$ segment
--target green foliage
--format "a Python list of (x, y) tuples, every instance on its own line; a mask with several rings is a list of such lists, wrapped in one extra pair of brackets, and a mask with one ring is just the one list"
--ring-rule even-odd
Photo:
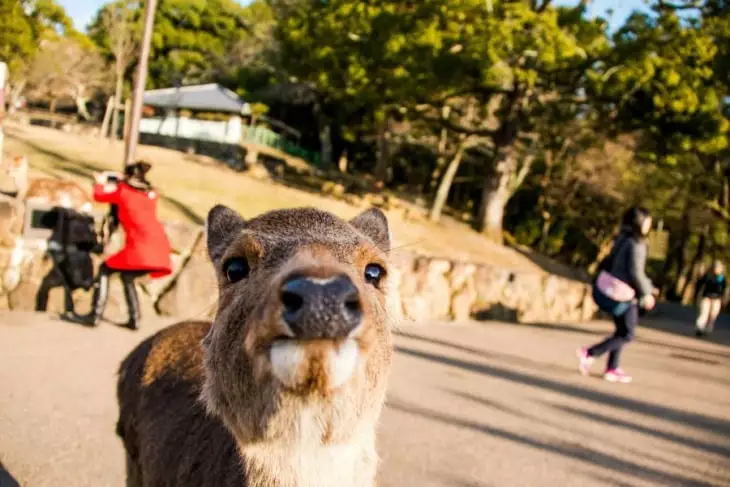
[(62, 7), (53, 0), (0, 0), (0, 58), (8, 64), (12, 76), (23, 68), (28, 61), (35, 53), (41, 40), (49, 37), (64, 36), (83, 38), (80, 34), (73, 29), (71, 21)]
[[(210, 81), (215, 77), (217, 70), (226, 64), (227, 54), (247, 36), (246, 9), (233, 0), (160, 0), (157, 8), (149, 62), (148, 84), (150, 88), (171, 86), (178, 82), (184, 85)], [(94, 41), (111, 56), (111, 48), (107, 33), (103, 29), (102, 16), (104, 9), (112, 8), (114, 3), (103, 6), (90, 27)], [(134, 6), (132, 17), (135, 29), (141, 38), (143, 10), (144, 4), (140, 2)]]
[(16, 70), (23, 60), (31, 56), (35, 49), (35, 34), (29, 18), (24, 12), (22, 4), (16, 0), (0, 0), (0, 58), (8, 63), (11, 73)]
[(614, 38), (615, 48), (603, 74), (599, 74), (594, 80), (601, 97), (611, 102), (608, 106), (615, 111), (614, 118), (621, 130), (640, 130), (642, 134), (641, 155), (646, 159), (671, 165), (679, 164), (691, 157), (716, 153), (728, 147), (728, 122), (722, 112), (723, 92), (718, 86), (714, 69), (718, 49), (711, 33), (701, 25), (685, 25), (673, 10), (662, 10), (656, 18), (641, 14), (634, 14)]
[[(432, 195), (449, 173), (459, 193), (447, 199), (458, 211), (475, 211), (487, 200), (506, 207), (506, 225), (519, 241), (575, 265), (590, 265), (616, 229), (613, 224), (628, 205), (640, 203), (650, 207), (665, 223), (675, 245), (691, 253), (704, 234), (714, 252), (720, 252), (730, 217), (730, 9), (726, 0), (649, 0), (650, 14), (634, 14), (610, 37), (605, 20), (588, 18), (583, 1), (575, 7), (558, 7), (546, 0), (425, 0), (405, 2), (401, 0), (257, 0), (245, 7), (232, 0), (159, 0), (148, 78), (151, 87), (217, 81), (254, 101), (261, 88), (269, 88), (281, 98), (265, 105), (252, 105), (255, 117), (276, 115), (290, 106), (302, 119), (285, 120), (315, 142), (329, 125), (336, 154), (346, 151), (350, 169), (379, 173), (383, 160), (394, 175), (392, 185)], [(0, 0), (0, 53), (19, 60), (32, 54), (41, 35), (75, 35), (51, 0), (34, 1), (36, 13), (27, 14), (14, 2)], [(98, 18), (90, 30), (93, 41), (110, 56), (109, 38)], [(467, 147), (462, 167), (447, 172), (448, 163), (461, 147)], [(141, 32), (141, 4), (133, 1), (132, 24)], [(680, 254), (670, 249), (670, 261)]]

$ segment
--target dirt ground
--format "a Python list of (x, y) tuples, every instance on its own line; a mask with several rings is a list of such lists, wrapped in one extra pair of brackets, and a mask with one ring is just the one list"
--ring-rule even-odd
[[(322, 196), (319, 192), (307, 191), (276, 182), (259, 181), (210, 160), (159, 147), (139, 146), (139, 157), (145, 158), (155, 165), (149, 177), (162, 194), (160, 212), (162, 218), (202, 223), (208, 209), (218, 202), (239, 210), (245, 217), (251, 217), (272, 209), (297, 206), (312, 206), (330, 211), (344, 218), (352, 217), (362, 210), (342, 201)], [(10, 154), (25, 154), (29, 159), (33, 176), (74, 180), (86, 186), (90, 185), (93, 172), (104, 170), (119, 170), (123, 155), (123, 146), (121, 142), (114, 143), (91, 136), (74, 134), (37, 126), (9, 124), (5, 126), (5, 153)], [(575, 276), (575, 271), (547, 258), (494, 244), (464, 224), (446, 218), (438, 225), (423, 221), (403, 220), (402, 215), (392, 214), (390, 217), (397, 248), (402, 249), (417, 249), (431, 254), (494, 264), (515, 269), (553, 272), (569, 277)]]
[[(386, 411), (379, 429), (379, 451), (382, 457), (381, 487), (435, 486), (730, 486), (730, 329), (719, 329), (711, 340), (695, 340), (688, 325), (659, 321), (643, 323), (636, 340), (624, 354), (624, 366), (636, 378), (632, 385), (609, 384), (598, 377), (582, 377), (576, 372), (574, 351), (579, 345), (599, 340), (611, 327), (601, 322), (578, 326), (487, 323), (440, 324), (400, 329), (396, 338), (397, 349)], [(165, 322), (146, 322), (138, 334), (108, 325), (89, 330), (33, 313), (0, 313), (0, 466), (0, 486), (46, 487), (69, 486), (124, 486), (122, 445), (113, 432), (117, 413), (114, 395), (115, 371), (122, 357), (137, 343)]]

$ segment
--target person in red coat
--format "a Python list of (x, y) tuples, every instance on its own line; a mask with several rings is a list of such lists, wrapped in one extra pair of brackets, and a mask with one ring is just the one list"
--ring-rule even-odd
[(166, 276), (172, 272), (170, 256), (170, 244), (163, 226), (157, 217), (158, 194), (146, 178), (147, 173), (151, 168), (151, 164), (144, 162), (137, 162), (126, 167), (123, 177), (117, 174), (103, 173), (95, 176), (96, 182), (94, 186), (93, 195), (95, 201), (112, 204), (116, 207), (119, 221), (125, 233), (125, 245), (121, 251), (107, 258), (100, 268), (94, 287), (92, 310), (88, 315), (76, 316), (74, 321), (89, 325), (96, 325), (102, 317), (108, 296), (109, 277), (117, 272), (121, 278), (129, 314), (128, 328), (137, 329), (140, 316), (140, 308), (134, 279), (146, 275), (155, 278)]

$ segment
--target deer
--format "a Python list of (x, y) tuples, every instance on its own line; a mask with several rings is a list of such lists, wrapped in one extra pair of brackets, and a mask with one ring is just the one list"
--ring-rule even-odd
[(388, 311), (390, 231), (385, 215), (378, 209), (367, 210), (347, 222), (319, 209), (305, 208), (275, 210), (247, 221), (232, 209), (219, 205), (209, 211), (205, 225), (207, 250), (218, 280), (218, 301), (213, 321), (184, 321), (162, 330), (141, 343), (121, 362), (117, 386), (119, 417), (116, 430), (126, 449), (127, 487), (155, 486), (318, 487), (372, 487), (375, 483), (378, 459), (374, 433), (384, 403), (392, 356), (392, 314)]
[(12, 181), (16, 189), (15, 200), (26, 202), (39, 202), (49, 206), (55, 206), (74, 209), (82, 212), (91, 213), (93, 206), (93, 201), (87, 192), (78, 184), (72, 181), (49, 178), (31, 178), (29, 174), (29, 163), (27, 157), (15, 155), (4, 163), (6, 173)]
[(12, 192), (0, 191), (0, 244), (12, 248), (11, 254), (8, 266), (2, 277), (2, 282), (6, 290), (14, 289), (19, 283), (21, 278), (21, 268), (25, 259), (25, 245), (23, 240), (19, 235), (22, 230), (23, 220), (25, 213), (25, 203), (31, 202), (43, 204), (50, 207), (58, 207), (71, 208), (84, 213), (90, 213), (93, 209), (93, 201), (87, 192), (75, 182), (46, 178), (30, 178), (29, 160), (26, 156), (13, 155), (9, 158), (3, 158), (3, 173), (9, 177), (16, 191)]

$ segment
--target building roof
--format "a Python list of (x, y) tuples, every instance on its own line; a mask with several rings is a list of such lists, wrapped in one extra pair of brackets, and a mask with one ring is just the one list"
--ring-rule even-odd
[(247, 115), (251, 113), (250, 106), (232, 91), (216, 83), (196, 85), (150, 90), (144, 92), (143, 103), (149, 106), (166, 108), (233, 113)]

